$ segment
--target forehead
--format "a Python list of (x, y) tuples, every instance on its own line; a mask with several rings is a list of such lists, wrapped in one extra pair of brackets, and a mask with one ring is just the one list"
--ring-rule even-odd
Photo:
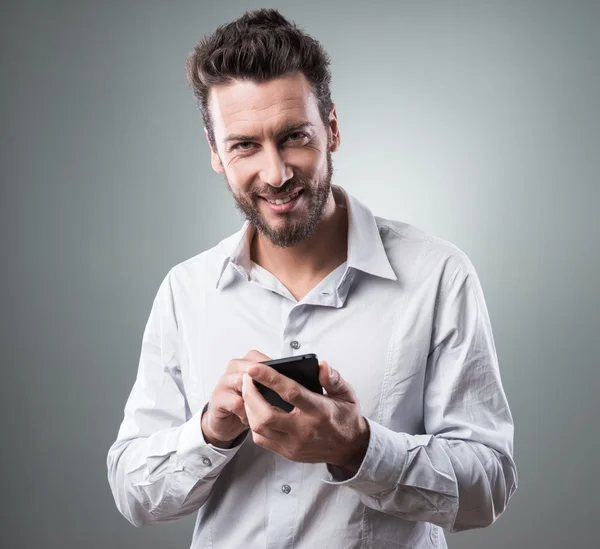
[(305, 120), (317, 125), (320, 119), (317, 100), (308, 81), (302, 73), (291, 75), (260, 83), (236, 80), (232, 83), (215, 86), (210, 90), (209, 107), (217, 140), (222, 139), (226, 133), (268, 133), (287, 123)]

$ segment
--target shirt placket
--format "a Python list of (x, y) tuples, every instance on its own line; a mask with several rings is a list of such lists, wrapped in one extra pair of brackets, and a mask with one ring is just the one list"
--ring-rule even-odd
[[(272, 473), (268, 481), (268, 491), (267, 549), (277, 549), (292, 548), (297, 527), (297, 520), (302, 490), (302, 482), (305, 464), (289, 460), (274, 452)], [(276, 277), (261, 269), (254, 269), (249, 281), (277, 294), (287, 301), (290, 307), (281, 335), (280, 348), (280, 357), (296, 356), (313, 352), (303, 339), (303, 331), (310, 314), (310, 308), (316, 305), (325, 306), (336, 306), (337, 298), (335, 289), (341, 273), (334, 277), (330, 277), (325, 285), (321, 285), (318, 292), (314, 292), (298, 304), (291, 294)]]
[[(276, 453), (275, 452), (273, 475), (269, 482), (269, 513), (267, 543), (267, 549), (292, 548), (296, 526), (296, 518), (302, 486), (302, 480), (304, 464), (291, 461)], [(293, 306), (289, 312), (282, 336), (280, 357), (299, 355), (303, 353), (301, 328), (304, 324), (303, 316), (307, 315), (306, 306)]]

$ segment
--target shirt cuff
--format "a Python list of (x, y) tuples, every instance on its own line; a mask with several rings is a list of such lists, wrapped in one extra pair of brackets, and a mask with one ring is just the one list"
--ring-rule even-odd
[(249, 430), (241, 434), (235, 441), (234, 446), (226, 449), (217, 447), (207, 442), (204, 437), (201, 426), (201, 418), (203, 410), (200, 410), (187, 422), (182, 426), (177, 449), (177, 455), (185, 470), (199, 479), (218, 475), (220, 471), (236, 454), (248, 436)]
[(320, 479), (325, 483), (338, 486), (348, 486), (366, 495), (370, 496), (393, 488), (402, 476), (408, 456), (409, 444), (407, 438), (404, 433), (397, 433), (365, 417), (369, 425), (370, 431), (369, 444), (363, 460), (356, 474), (350, 477), (339, 467), (327, 464), (329, 479)]

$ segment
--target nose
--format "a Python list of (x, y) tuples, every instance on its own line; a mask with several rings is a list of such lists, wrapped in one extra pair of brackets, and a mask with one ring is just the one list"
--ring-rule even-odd
[(287, 165), (281, 155), (280, 149), (279, 151), (277, 147), (265, 147), (265, 153), (263, 159), (263, 165), (259, 175), (262, 182), (274, 187), (281, 187), (285, 182), (293, 177), (293, 172), (290, 166)]

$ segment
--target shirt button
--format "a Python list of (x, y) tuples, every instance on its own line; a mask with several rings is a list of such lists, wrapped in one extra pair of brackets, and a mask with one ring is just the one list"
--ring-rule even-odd
[(296, 350), (300, 348), (300, 343), (297, 341), (292, 341), (290, 344), (292, 348)]
[(281, 488), (284, 493), (289, 494), (291, 491), (291, 487), (288, 485), (284, 484)]
[(211, 460), (209, 458), (205, 457), (203, 457), (202, 462), (204, 465), (209, 466), (212, 464)]

